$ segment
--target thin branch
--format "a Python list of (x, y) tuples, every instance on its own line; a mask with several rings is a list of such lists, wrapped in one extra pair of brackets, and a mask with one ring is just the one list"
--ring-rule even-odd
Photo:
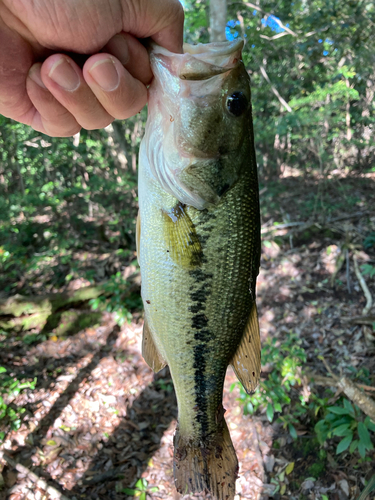
[(348, 293), (351, 294), (350, 277), (350, 266), (349, 255), (349, 251), (350, 250), (346, 249), (346, 278)]
[(341, 317), (341, 320), (344, 321), (356, 324), (360, 324), (372, 326), (375, 322), (375, 315), (373, 316), (369, 315), (371, 316), (365, 316), (345, 317)]
[(355, 272), (356, 275), (365, 296), (366, 300), (366, 306), (363, 308), (362, 315), (365, 316), (369, 313), (372, 307), (373, 303), (373, 301), (371, 293), (368, 287), (367, 286), (366, 282), (359, 269), (358, 263), (357, 261), (357, 257), (354, 253), (353, 257)]
[(323, 362), (327, 370), (333, 378), (335, 383), (332, 385), (336, 385), (340, 390), (372, 420), (375, 421), (375, 403), (373, 399), (372, 399), (359, 389), (358, 385), (352, 382), (345, 376), (339, 377), (335, 375), (326, 361), (323, 356), (318, 356)]
[(9, 455), (2, 451), (0, 451), (0, 460), (5, 460), (11, 467), (15, 469), (19, 472), (23, 474), (39, 487), (44, 490), (45, 490), (51, 499), (64, 500), (68, 500), (70, 499), (53, 487), (48, 485), (45, 480), (41, 478), (24, 466), (18, 463), (13, 459)]
[(285, 36), (290, 35), (290, 33), (284, 32), (285, 33), (280, 33), (276, 35), (270, 37), (265, 35), (260, 34), (259, 37), (271, 41), (275, 39), (281, 38), (281, 37)]
[(244, 2), (243, 4), (250, 8), (252, 8), (262, 13), (266, 16), (272, 16), (273, 20), (283, 29), (291, 35), (297, 37), (297, 34), (291, 30), (291, 29), (284, 25), (280, 19), (279, 19), (273, 14), (265, 11), (258, 6), (252, 3), (248, 2)]
[[(325, 377), (310, 371), (306, 371), (305, 374), (311, 382), (315, 383), (315, 384), (323, 386), (328, 387), (336, 386), (337, 382), (336, 380), (330, 377)], [(368, 392), (375, 392), (375, 387), (370, 386), (363, 384), (356, 384), (357, 387), (364, 390)]]
[(263, 76), (270, 85), (273, 92), (276, 96), (282, 105), (286, 108), (288, 112), (292, 112), (292, 108), (289, 105), (281, 96), (277, 90), (273, 85), (270, 80), (268, 75), (263, 65), (260, 65), (260, 69)]
[[(317, 222), (301, 222), (303, 221), (297, 222), (289, 222), (284, 224), (280, 224), (269, 228), (262, 227), (262, 233), (271, 231), (276, 230), (290, 228), (295, 228), (293, 227), (299, 228), (298, 231), (304, 230), (308, 228), (318, 224)], [(327, 220), (325, 224), (321, 223), (323, 225), (331, 224), (337, 222), (351, 219), (356, 218), (360, 218), (371, 213), (368, 211), (364, 212), (357, 212), (353, 214), (341, 216), (328, 220)]]

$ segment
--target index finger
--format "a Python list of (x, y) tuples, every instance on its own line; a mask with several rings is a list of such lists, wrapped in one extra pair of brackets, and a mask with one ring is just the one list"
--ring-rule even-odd
[(128, 0), (122, 0), (123, 27), (123, 31), (130, 33), (136, 37), (141, 38), (151, 37), (156, 43), (173, 52), (182, 53), (184, 13), (182, 6), (179, 0), (139, 0), (135, 3)]

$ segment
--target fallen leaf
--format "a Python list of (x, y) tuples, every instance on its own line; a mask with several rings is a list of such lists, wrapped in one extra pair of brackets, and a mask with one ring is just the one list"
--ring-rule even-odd
[(294, 470), (294, 466), (295, 464), (296, 463), (292, 462), (288, 464), (285, 470), (286, 474), (288, 475)]

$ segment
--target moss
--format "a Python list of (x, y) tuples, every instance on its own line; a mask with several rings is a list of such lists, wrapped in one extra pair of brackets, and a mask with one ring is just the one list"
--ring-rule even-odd
[(76, 333), (89, 327), (95, 327), (100, 323), (101, 313), (97, 312), (88, 312), (82, 313), (78, 311), (71, 310), (69, 311), (64, 311), (61, 315), (58, 325), (54, 328), (54, 332), (56, 336), (72, 335)]
[(314, 477), (316, 479), (320, 477), (326, 469), (326, 464), (324, 459), (323, 461), (319, 461), (310, 466), (306, 471), (306, 475), (310, 477)]

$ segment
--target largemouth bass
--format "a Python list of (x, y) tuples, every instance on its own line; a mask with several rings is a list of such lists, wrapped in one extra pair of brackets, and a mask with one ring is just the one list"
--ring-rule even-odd
[(143, 336), (143, 358), (156, 373), (168, 363), (174, 384), (178, 405), (178, 422), (174, 440), (174, 473), (177, 490), (182, 493), (208, 490), (219, 500), (234, 499), (238, 463), (225, 420), (222, 404), (223, 383), (227, 367), (230, 363), (248, 393), (256, 389), (260, 373), (260, 341), (255, 299), (255, 286), (260, 256), (260, 224), (257, 173), (253, 135), (249, 78), (241, 59), (242, 41), (194, 45), (184, 45), (184, 54), (175, 54), (155, 45), (151, 51), (151, 61), (154, 78), (149, 90), (149, 112), (145, 135), (140, 148), (139, 171), (139, 215), (137, 223), (137, 247), (142, 279), (142, 295), (145, 312)]

